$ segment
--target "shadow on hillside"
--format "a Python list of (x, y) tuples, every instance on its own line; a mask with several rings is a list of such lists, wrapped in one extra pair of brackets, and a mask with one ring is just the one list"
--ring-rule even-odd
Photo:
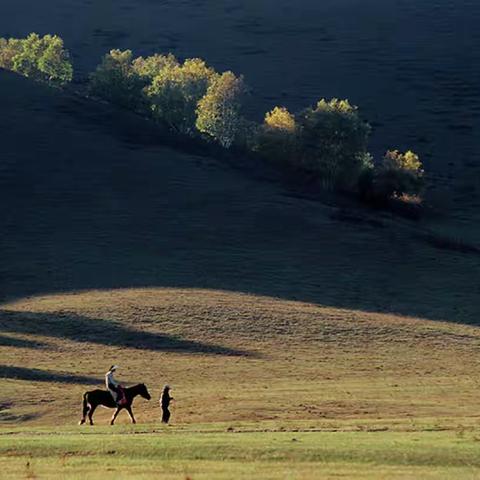
[[(0, 169), (0, 301), (49, 293), (96, 289), (159, 287), (212, 289), (250, 293), (341, 308), (390, 313), (473, 324), (480, 323), (480, 256), (449, 250), (439, 250), (414, 234), (421, 225), (386, 224), (384, 229), (371, 222), (351, 223), (352, 217), (334, 215), (334, 207), (292, 196), (284, 189), (267, 181), (257, 181), (213, 159), (200, 158), (150, 143), (154, 134), (148, 131), (132, 149), (124, 132), (136, 133), (132, 117), (119, 111), (103, 113), (108, 106), (85, 112), (85, 105), (25, 79), (0, 72), (2, 152)], [(127, 329), (102, 319), (72, 318), (68, 323), (47, 315), (25, 315), (29, 320), (5, 311), (2, 329), (7, 332), (30, 333), (139, 348), (240, 355), (244, 353), (167, 336)], [(97, 127), (107, 119), (107, 127)]]
[(45, 348), (47, 345), (43, 342), (20, 339), (13, 337), (2, 335), (0, 335), (0, 348), (5, 346), (9, 347), (22, 348), (27, 348), (34, 349)]
[(86, 384), (84, 385), (102, 384), (103, 380), (94, 377), (69, 374), (31, 368), (11, 366), (4, 365), (0, 365), (0, 378), (6, 378), (11, 379), (32, 381), (65, 383), (72, 384)]
[(17, 423), (29, 421), (39, 417), (39, 414), (20, 414), (20, 415), (12, 413), (10, 410), (15, 406), (14, 402), (4, 402), (0, 404), (0, 423), (5, 422)]
[(254, 354), (248, 352), (194, 341), (186, 340), (173, 336), (137, 330), (123, 326), (117, 323), (97, 318), (90, 318), (73, 314), (63, 315), (14, 312), (6, 310), (0, 310), (0, 331), (13, 333), (37, 335), (66, 339), (78, 342), (88, 342), (97, 344), (117, 346), (142, 350), (169, 351), (184, 353), (199, 353), (216, 355), (239, 356), (249, 356)]

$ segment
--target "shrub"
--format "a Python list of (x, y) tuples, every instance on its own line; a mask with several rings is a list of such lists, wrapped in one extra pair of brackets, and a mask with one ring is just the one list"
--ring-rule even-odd
[(9, 70), (13, 70), (14, 61), (14, 57), (19, 54), (22, 50), (22, 40), (18, 39), (10, 38), (11, 39), (0, 38), (0, 67)]
[(266, 128), (269, 129), (290, 134), (296, 133), (297, 126), (296, 121), (294, 115), (289, 112), (285, 107), (275, 107), (271, 112), (267, 112), (264, 122)]
[(373, 178), (373, 190), (375, 196), (382, 198), (400, 197), (404, 195), (419, 195), (424, 185), (424, 180), (422, 166), (418, 155), (411, 151), (404, 153), (394, 150), (386, 153), (381, 164), (375, 170)]
[(73, 77), (73, 68), (69, 60), (69, 54), (64, 48), (63, 42), (61, 38), (57, 36), (51, 36), (47, 35), (44, 39), (45, 44), (45, 48), (41, 56), (38, 61), (38, 69), (47, 77), (49, 82), (55, 82), (63, 85), (71, 81)]
[(102, 62), (90, 76), (89, 91), (94, 95), (121, 106), (129, 108), (138, 108), (142, 102), (142, 88), (146, 85), (146, 81), (136, 72), (132, 65), (132, 52), (129, 50), (122, 51), (116, 49), (111, 51), (103, 57)]
[(261, 126), (257, 122), (248, 119), (243, 116), (241, 116), (238, 121), (238, 126), (234, 142), (235, 146), (241, 149), (245, 152), (258, 152), (258, 143), (259, 133)]
[(70, 62), (68, 51), (64, 49), (63, 39), (55, 35), (46, 35), (42, 37), (35, 33), (31, 33), (26, 39), (0, 39), (0, 67), (8, 69), (30, 78), (54, 84), (62, 85), (71, 81), (73, 77), (73, 68)]
[(187, 59), (182, 65), (167, 63), (153, 79), (151, 84), (145, 88), (145, 93), (150, 104), (153, 115), (158, 119), (163, 121), (174, 130), (186, 134), (193, 135), (195, 131), (197, 103), (207, 93), (207, 89), (218, 75), (212, 68), (208, 67), (202, 59)]
[(356, 189), (359, 177), (368, 164), (367, 146), (370, 129), (369, 125), (360, 118), (357, 107), (353, 106), (346, 100), (333, 99), (329, 102), (323, 99), (318, 102), (315, 108), (308, 108), (299, 115), (301, 157), (298, 161), (303, 169), (318, 176), (326, 187), (337, 187), (349, 190)]
[(27, 77), (38, 78), (40, 74), (38, 67), (38, 62), (43, 50), (42, 41), (38, 34), (32, 33), (25, 39), (21, 40), (21, 48), (18, 54), (13, 57), (13, 70)]
[(150, 82), (158, 75), (159, 75), (164, 68), (171, 68), (180, 64), (173, 54), (164, 55), (156, 54), (146, 58), (138, 57), (132, 63), (133, 70), (136, 74)]
[(264, 121), (259, 130), (257, 140), (257, 149), (262, 156), (275, 162), (288, 163), (295, 165), (299, 152), (299, 129), (294, 115), (289, 112), (285, 107), (276, 107), (266, 114)]
[(228, 71), (214, 78), (207, 90), (206, 94), (198, 102), (196, 126), (200, 132), (205, 133), (213, 138), (225, 148), (229, 148), (233, 143), (243, 124), (241, 114), (241, 98), (245, 91), (245, 86), (243, 77), (236, 77), (232, 72)]

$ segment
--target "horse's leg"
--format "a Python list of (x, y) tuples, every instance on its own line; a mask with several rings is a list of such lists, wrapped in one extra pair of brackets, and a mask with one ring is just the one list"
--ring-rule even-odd
[(84, 409), (82, 417), (80, 421), (79, 420), (79, 425), (83, 425), (85, 423), (86, 419), (86, 417), (89, 411), (89, 407), (87, 405), (86, 409)]
[(90, 404), (90, 408), (88, 413), (88, 417), (89, 419), (90, 425), (93, 425), (93, 419), (92, 417), (97, 407), (97, 405), (94, 405)]
[(87, 399), (87, 393), (85, 393), (83, 397), (83, 402), (82, 417), (79, 423), (79, 425), (83, 425), (85, 422), (87, 413), (88, 413), (90, 407), (89, 406)]
[(115, 420), (121, 410), (120, 406), (119, 408), (118, 406), (117, 408), (113, 415), (111, 419), (110, 425), (114, 425)]
[(135, 419), (132, 411), (131, 406), (127, 406), (124, 408), (126, 408), (129, 415), (133, 424), (136, 424), (136, 420)]

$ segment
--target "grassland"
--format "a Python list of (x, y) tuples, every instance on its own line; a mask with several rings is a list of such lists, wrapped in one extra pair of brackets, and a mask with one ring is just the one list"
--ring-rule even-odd
[[(476, 352), (480, 345), (478, 328), (409, 318), (342, 310), (243, 294), (204, 290), (154, 289), (129, 289), (42, 296), (3, 304), (0, 320), (4, 337), (3, 356), (11, 365), (3, 365), (2, 404), (15, 399), (12, 407), (5, 412), (15, 421), (25, 416), (31, 424), (76, 423), (79, 417), (81, 395), (88, 385), (101, 385), (103, 372), (112, 363), (122, 364), (121, 377), (127, 383), (145, 382), (150, 388), (155, 400), (149, 403), (139, 401), (138, 415), (141, 422), (158, 421), (157, 399), (163, 383), (171, 383), (176, 397), (175, 422), (186, 423), (229, 421), (319, 421), (324, 425), (332, 421), (364, 420), (390, 426), (399, 421), (404, 424), (434, 421), (436, 426), (451, 426), (451, 421), (471, 423), (476, 416), (478, 383), (470, 374), (479, 368)], [(105, 422), (105, 416), (99, 412), (99, 423)]]
[[(348, 200), (310, 199), (270, 178), (262, 169), (240, 171), (206, 156), (203, 152), (183, 153), (155, 144), (153, 132), (139, 119), (101, 105), (95, 107), (0, 72), (3, 114), (0, 118), (3, 156), (0, 165), (0, 215), (3, 222), (0, 237), (0, 462), (11, 477), (104, 477), (160, 475), (165, 478), (322, 478), (478, 478), (478, 383), (480, 332), (478, 328), (480, 265), (478, 254), (427, 241), (426, 233), (459, 234), (469, 243), (478, 240), (473, 199), (461, 216), (413, 223), (360, 209)], [(154, 400), (137, 400), (134, 409), (140, 426), (132, 428), (122, 413), (115, 429), (106, 428), (111, 412), (97, 411), (95, 427), (78, 427), (83, 391), (103, 385), (102, 374), (113, 362), (122, 365), (118, 377), (127, 384), (146, 382)], [(173, 385), (172, 427), (160, 428), (157, 400), (163, 383)]]
[[(42, 296), (9, 302), (2, 307), (2, 331), (5, 335), (2, 355), (17, 367), (2, 365), (1, 395), (3, 428), (0, 437), (0, 460), (14, 478), (25, 476), (49, 477), (60, 471), (65, 478), (130, 476), (172, 478), (358, 478), (476, 478), (479, 474), (478, 384), (472, 373), (478, 370), (480, 335), (478, 328), (404, 317), (326, 308), (310, 304), (229, 292), (159, 288), (98, 291)], [(102, 367), (114, 361), (122, 364), (121, 379), (128, 384), (144, 381), (152, 392), (153, 401), (137, 400), (134, 411), (141, 426), (130, 427), (127, 415), (120, 415), (117, 427), (106, 427), (111, 412), (97, 411), (96, 426), (74, 426), (80, 417), (82, 392), (101, 384)], [(165, 381), (173, 386), (173, 426), (161, 427), (157, 399)]]
[(401, 479), (410, 478), (454, 478), (471, 479), (478, 478), (480, 445), (473, 433), (459, 434), (442, 432), (416, 433), (372, 433), (360, 432), (326, 433), (283, 432), (269, 433), (214, 433), (172, 429), (168, 430), (139, 428), (112, 432), (104, 429), (93, 434), (64, 431), (55, 435), (38, 430), (34, 433), (23, 430), (10, 437), (0, 436), (0, 459), (7, 474), (1, 478), (104, 478), (223, 479), (323, 479), (346, 478), (372, 479), (383, 478)]

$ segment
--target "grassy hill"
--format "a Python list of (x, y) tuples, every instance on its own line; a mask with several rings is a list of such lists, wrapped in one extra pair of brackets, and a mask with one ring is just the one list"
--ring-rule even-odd
[[(400, 472), (410, 476), (422, 464), (421, 475), (447, 470), (464, 477), (476, 474), (478, 386), (473, 372), (478, 371), (480, 255), (441, 235), (455, 237), (458, 225), (463, 225), (469, 243), (478, 235), (474, 222), (458, 216), (412, 222), (365, 210), (345, 199), (322, 201), (306, 198), (269, 176), (263, 168), (234, 168), (197, 148), (163, 147), (150, 124), (133, 115), (64, 94), (0, 71), (1, 118), (0, 189), (0, 359), (0, 421), (9, 438), (24, 439), (14, 444), (0, 441), (0, 453), (15, 474), (33, 475), (24, 464), (28, 460), (47, 475), (67, 464), (79, 474), (83, 430), (68, 430), (51, 444), (42, 440), (52, 427), (74, 425), (79, 419), (82, 392), (101, 385), (103, 372), (113, 363), (121, 364), (120, 378), (127, 383), (146, 382), (154, 400), (137, 402), (135, 410), (139, 422), (150, 426), (114, 431), (144, 433), (154, 452), (148, 461), (141, 451), (110, 466), (116, 476), (121, 465), (133, 475), (150, 474), (138, 467), (146, 463), (154, 470), (162, 459), (154, 435), (159, 416), (157, 400), (162, 385), (168, 381), (174, 389), (173, 429), (164, 446), (172, 463), (164, 466), (174, 478), (192, 471), (206, 479), (220, 458), (228, 471), (218, 471), (217, 478), (230, 478), (237, 467), (249, 479), (246, 463), (259, 454), (266, 477), (281, 478), (285, 469), (306, 461), (303, 478), (313, 478), (320, 465), (330, 464), (324, 478), (339, 471), (353, 473), (359, 461), (368, 479), (374, 462), (391, 466), (375, 468), (378, 476)], [(457, 461), (436, 456), (420, 459), (414, 445), (417, 438), (457, 449)], [(305, 445), (298, 454), (286, 454), (277, 432), (301, 431)], [(227, 450), (215, 450), (216, 432), (253, 432)], [(378, 434), (397, 448), (398, 457), (370, 445), (365, 432)], [(105, 462), (111, 449), (103, 437), (92, 436), (89, 456), (97, 447), (102, 454), (94, 462)], [(40, 443), (49, 451), (53, 464), (35, 460)], [(178, 450), (177, 439), (187, 438), (192, 450)], [(128, 450), (132, 436), (121, 437), (115, 444)], [(98, 411), (97, 423), (106, 424), (111, 412)], [(359, 435), (330, 438), (326, 432)], [(445, 430), (445, 436), (429, 436), (432, 430)], [(119, 424), (129, 422), (122, 414)]]
[[(476, 324), (478, 317), (479, 254), (439, 248), (425, 232), (448, 226), (448, 220), (412, 223), (361, 209), (343, 199), (340, 206), (304, 198), (279, 183), (260, 178), (209, 157), (202, 150), (193, 154), (162, 146), (148, 122), (124, 112), (80, 100), (4, 72), (0, 76), (3, 106), (0, 210), (4, 226), (0, 237), (3, 347), (5, 381), (14, 389), (18, 378), (34, 378), (45, 371), (99, 378), (112, 361), (124, 364), (131, 381), (139, 374), (158, 388), (165, 380), (179, 382), (182, 361), (205, 366), (220, 390), (224, 388), (210, 362), (233, 362), (232, 382), (245, 381), (244, 394), (250, 396), (245, 366), (252, 365), (252, 377), (262, 379), (261, 396), (249, 407), (236, 395), (224, 403), (231, 405), (227, 420), (250, 418), (272, 393), (272, 381), (293, 386), (283, 367), (301, 382), (313, 386), (310, 374), (321, 375), (320, 365), (326, 365), (328, 378), (342, 370), (358, 382), (359, 374), (351, 368), (366, 361), (364, 376), (374, 375), (382, 389), (386, 374), (394, 379), (409, 364), (419, 370), (417, 354), (432, 364), (424, 369), (445, 375), (439, 364), (452, 362), (448, 347), (474, 361), (476, 328), (459, 324)], [(294, 418), (317, 416), (323, 409), (314, 402), (298, 398), (298, 388), (290, 388), (293, 399), (274, 404), (272, 418), (289, 418), (287, 405), (293, 404)], [(65, 387), (59, 378), (60, 391), (68, 390), (69, 410), (55, 415), (73, 416), (70, 404), (83, 387)], [(47, 422), (49, 418), (13, 403), (9, 409), (34, 416), (37, 423)], [(198, 421), (203, 414), (181, 402), (186, 408), (183, 418)], [(213, 413), (205, 419), (221, 420), (216, 402), (207, 402)], [(356, 412), (370, 412), (369, 408), (341, 398)], [(48, 389), (51, 385), (26, 382), (21, 388)], [(197, 368), (188, 369), (193, 380), (202, 378)], [(315, 389), (338, 399), (338, 395), (318, 385)], [(454, 378), (460, 379), (458, 368), (472, 369), (452, 364)], [(165, 360), (173, 362), (170, 370), (162, 374)], [(281, 355), (284, 361), (270, 361), (270, 355)], [(325, 363), (329, 351), (335, 358)], [(188, 395), (196, 396), (193, 384)], [(378, 392), (365, 392), (377, 399)], [(244, 406), (237, 412), (235, 401)]]
[[(264, 421), (276, 428), (298, 426), (309, 429), (336, 427), (352, 428), (363, 423), (396, 429), (447, 426), (461, 422), (471, 423), (476, 413), (477, 384), (470, 372), (477, 370), (479, 361), (475, 354), (480, 344), (480, 334), (477, 329), (410, 318), (348, 310), (230, 292), (193, 289), (142, 288), (41, 296), (5, 304), (1, 316), (5, 358), (13, 360), (2, 366), (2, 402), (10, 405), (3, 413), (5, 422), (50, 425), (54, 423), (73, 424), (79, 419), (81, 394), (86, 388), (102, 384), (102, 374), (113, 361), (122, 365), (121, 378), (129, 384), (145, 381), (155, 399), (149, 403), (139, 401), (138, 416), (141, 422), (158, 422), (159, 409), (157, 402), (162, 385), (170, 382), (175, 392), (175, 423), (248, 422)], [(98, 413), (98, 421), (105, 423), (107, 412)]]

